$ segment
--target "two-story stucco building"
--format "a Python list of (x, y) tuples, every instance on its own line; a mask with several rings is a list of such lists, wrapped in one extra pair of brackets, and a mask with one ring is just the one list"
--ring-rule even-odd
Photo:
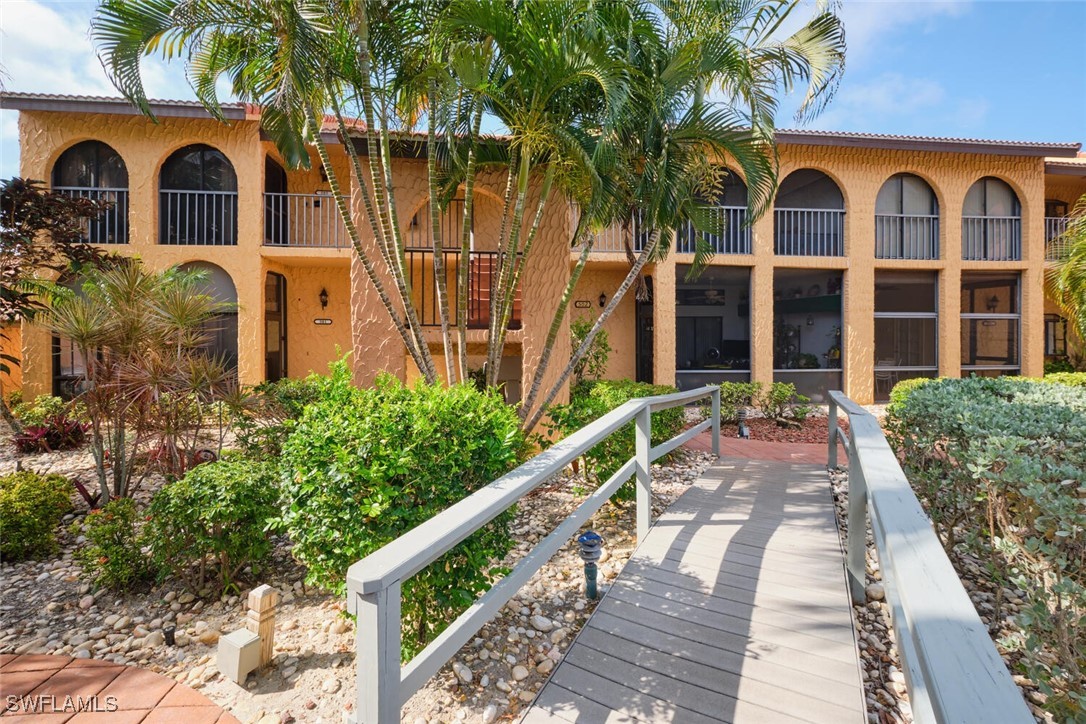
[[(830, 388), (840, 388), (861, 403), (884, 398), (898, 380), (914, 376), (1041, 373), (1045, 356), (1062, 354), (1063, 334), (1059, 316), (1047, 314), (1042, 285), (1047, 243), (1086, 187), (1086, 158), (1079, 157), (1080, 144), (967, 140), (806, 131), (779, 131), (780, 184), (772, 211), (746, 227), (746, 189), (737, 173), (718, 201), (727, 222), (708, 270), (693, 282), (684, 279), (694, 251), (688, 234), (680, 234), (667, 260), (647, 268), (651, 299), (639, 302), (630, 293), (607, 324), (612, 352), (607, 374), (689, 387), (723, 380), (789, 381), (817, 400)], [(343, 352), (350, 351), (358, 380), (365, 383), (383, 369), (406, 379), (418, 374), (354, 257), (330, 194), (326, 176), (315, 157), (310, 171), (288, 170), (259, 129), (259, 110), (239, 104), (225, 106), (228, 125), (212, 119), (198, 103), (166, 101), (151, 103), (159, 123), (146, 119), (121, 99), (0, 93), (0, 107), (20, 111), (21, 174), (74, 194), (111, 200), (114, 208), (87, 230), (91, 240), (110, 250), (139, 257), (154, 269), (184, 264), (208, 269), (215, 295), (237, 303), (237, 313), (221, 320), (216, 348), (235, 361), (243, 384), (319, 371)], [(550, 203), (524, 277), (501, 368), (512, 399), (535, 370), (555, 307), (578, 255), (569, 246), (573, 224), (567, 203)], [(429, 242), (425, 159), (404, 154), (393, 171), (421, 322), (432, 329), (434, 350), (440, 354)], [(469, 351), (481, 353), (486, 336), (486, 286), (499, 228), (504, 178), (483, 174), (479, 179), (472, 229)], [(82, 368), (71, 347), (42, 328), (26, 326), (13, 338), (23, 360), (14, 380), (28, 394), (63, 393)], [(637, 225), (601, 232), (575, 295), (571, 315), (595, 315), (628, 271), (622, 234), (637, 248)], [(567, 322), (546, 381), (555, 379), (570, 348)], [(347, 155), (329, 133), (336, 177), (349, 179)]]

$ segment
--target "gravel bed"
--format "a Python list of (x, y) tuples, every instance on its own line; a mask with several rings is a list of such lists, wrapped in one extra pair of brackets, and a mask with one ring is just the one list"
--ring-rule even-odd
[[(861, 660), (868, 720), (878, 724), (913, 721), (891, 620), (891, 615), (882, 584), (878, 558), (869, 524), (866, 531), (866, 604), (854, 605), (854, 620)], [(986, 574), (983, 562), (971, 554), (957, 550), (951, 560), (982, 621), (987, 627), (1011, 672), (1016, 671), (1017, 654), (1000, 646), (998, 642), (1020, 640), (1022, 635), (1012, 618), (1026, 601), (1023, 591), (997, 585)], [(847, 535), (848, 470), (838, 469), (829, 471), (839, 531), (844, 545)], [(1037, 722), (1053, 723), (1054, 719), (1040, 708), (1046, 697), (1030, 679), (1014, 673), (1013, 677)]]
[[(157, 671), (197, 689), (244, 721), (272, 724), (294, 721), (341, 721), (352, 708), (355, 688), (354, 623), (343, 614), (344, 598), (303, 586), (304, 569), (292, 559), (288, 542), (279, 539), (268, 568), (250, 584), (269, 583), (283, 595), (276, 619), (275, 657), (269, 670), (249, 677), (244, 688), (222, 678), (214, 662), (218, 637), (244, 626), (246, 588), (212, 601), (195, 598), (175, 581), (122, 594), (92, 588), (71, 556), (78, 543), (65, 529), (78, 516), (69, 514), (59, 534), (61, 552), (52, 558), (0, 565), (0, 653), (46, 653), (107, 660)], [(595, 605), (583, 598), (583, 565), (571, 540), (467, 646), (404, 706), (405, 722), (488, 722), (515, 717), (536, 695)], [(567, 472), (521, 501), (512, 527), (517, 546), (502, 563), (512, 566), (583, 499), (588, 484)], [(599, 575), (603, 589), (615, 578), (634, 548), (634, 505), (605, 505), (590, 523), (606, 540)], [(659, 514), (691, 484), (710, 462), (707, 454), (679, 451), (670, 462), (654, 467), (654, 513)], [(91, 479), (93, 468), (86, 450), (18, 457), (8, 444), (0, 447), (0, 474), (14, 470), (17, 459), (26, 468)], [(177, 627), (177, 646), (165, 646), (161, 628), (172, 621)], [(138, 497), (144, 498), (163, 482), (157, 478), (148, 481)], [(87, 507), (80, 499), (76, 504), (81, 516)]]

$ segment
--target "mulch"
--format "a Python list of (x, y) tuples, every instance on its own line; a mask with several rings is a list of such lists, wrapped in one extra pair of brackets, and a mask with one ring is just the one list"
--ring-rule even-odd
[[(798, 426), (780, 426), (774, 421), (763, 418), (748, 419), (746, 424), (750, 433), (750, 439), (763, 441), (793, 443), (828, 443), (828, 419), (820, 416), (811, 416)], [(726, 437), (738, 437), (737, 424), (724, 424), (721, 428), (721, 436)], [(848, 422), (841, 418), (838, 423), (844, 431), (848, 432)]]

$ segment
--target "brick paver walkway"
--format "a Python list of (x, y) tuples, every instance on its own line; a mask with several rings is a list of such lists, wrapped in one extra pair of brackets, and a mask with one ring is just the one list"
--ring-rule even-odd
[[(721, 455), (723, 459), (732, 458), (797, 463), (807, 463), (825, 466), (827, 462), (827, 445), (823, 443), (789, 443), (735, 438), (722, 436), (721, 441)], [(711, 451), (711, 431), (706, 431), (695, 437), (684, 446), (689, 449), (707, 452)], [(838, 459), (842, 461), (846, 459), (844, 449), (839, 447)]]
[[(147, 670), (97, 660), (48, 655), (6, 655), (0, 655), (0, 704), (2, 716), (16, 722), (83, 724), (88, 721), (105, 724), (238, 724), (238, 720), (205, 697), (186, 686)], [(39, 713), (30, 713), (26, 707), (36, 707)]]

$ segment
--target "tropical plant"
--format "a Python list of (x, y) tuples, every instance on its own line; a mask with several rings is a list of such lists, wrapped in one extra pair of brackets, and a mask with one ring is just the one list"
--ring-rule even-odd
[(131, 498), (120, 498), (111, 501), (102, 507), (91, 510), (83, 520), (72, 525), (71, 533), (85, 536), (85, 542), (74, 551), (74, 556), (88, 576), (98, 585), (122, 591), (129, 591), (133, 585), (147, 581), (153, 577), (154, 571), (150, 555), (147, 551), (148, 537), (135, 503)]
[[(575, 388), (584, 382), (586, 377), (598, 380), (605, 372), (610, 354), (612, 350), (606, 330), (600, 330), (585, 354), (576, 363), (573, 368), (573, 384)], [(575, 347), (579, 347), (593, 325), (589, 320), (583, 317), (577, 317), (570, 322), (571, 341)]]
[[(517, 417), (492, 388), (481, 392), (472, 385), (429, 385), (421, 381), (411, 389), (390, 376), (380, 376), (374, 388), (355, 388), (345, 361), (333, 363), (331, 377), (315, 403), (308, 405), (283, 448), (283, 506), (281, 523), (293, 544), (292, 554), (307, 566), (307, 582), (342, 593), (348, 567), (506, 473), (518, 463), (525, 451)], [(501, 560), (514, 544), (508, 529), (514, 512), (510, 509), (402, 584), (403, 646), (407, 656), (417, 652), (488, 588)]]
[(175, 269), (157, 273), (147, 272), (137, 260), (85, 272), (79, 291), (57, 291), (44, 318), (54, 333), (69, 339), (88, 363), (77, 401), (87, 412), (102, 506), (112, 498), (130, 495), (139, 452), (148, 448), (148, 462), (136, 484), (155, 466), (171, 474), (181, 474), (192, 465), (209, 426), (218, 425), (220, 434), (214, 444), (221, 445), (225, 422), (214, 403), (233, 386), (233, 373), (205, 351), (217, 315), (228, 308), (203, 292), (204, 276), (199, 272), (183, 272)]
[(1067, 328), (1081, 350), (1086, 342), (1086, 195), (1083, 195), (1075, 205), (1069, 218), (1065, 231), (1058, 237), (1050, 242), (1049, 253), (1056, 261), (1046, 269), (1045, 285), (1048, 295), (1059, 307), (1067, 322)]
[(70, 482), (60, 475), (50, 474), (44, 475), (29, 471), (20, 471), (0, 477), (0, 559), (7, 561), (17, 560), (33, 555), (54, 552), (57, 547), (55, 532), (62, 516), (71, 509), (70, 497), (72, 490)]
[[(256, 4), (243, 0), (104, 0), (92, 25), (102, 62), (115, 86), (145, 113), (151, 114), (140, 75), (140, 59), (151, 52), (186, 60), (195, 93), (215, 116), (223, 118), (216, 93), (219, 76), (228, 77), (235, 96), (262, 107), (261, 123), (290, 166), (309, 166), (311, 144), (328, 174), (331, 191), (363, 271), (417, 368), (431, 384), (440, 374), (416, 311), (393, 180), (393, 159), (406, 134), (424, 128), (428, 174), (427, 201), (445, 379), (468, 381), (467, 296), (472, 211), (479, 173), (505, 178), (484, 372), (488, 386), (496, 385), (517, 289), (537, 239), (545, 208), (568, 196), (581, 212), (570, 242), (585, 247), (554, 314), (544, 351), (520, 412), (526, 428), (534, 427), (648, 262), (666, 255), (674, 229), (689, 218), (699, 230), (713, 230), (702, 199), (721, 173), (707, 159), (727, 160), (741, 169), (750, 190), (751, 220), (764, 211), (775, 187), (772, 121), (780, 94), (806, 83), (801, 115), (816, 114), (831, 95), (843, 67), (844, 36), (839, 19), (819, 5), (813, 18), (790, 36), (780, 30), (800, 4), (798, 0), (639, 2), (457, 0), (392, 4), (375, 0), (302, 0)], [(592, 248), (592, 230), (617, 222), (628, 224), (635, 211), (649, 240), (599, 318), (550, 389), (541, 389), (574, 287)], [(464, 198), (456, 265), (456, 316), (452, 315), (443, 248), (441, 213), (459, 193)], [(344, 144), (363, 214), (352, 217), (348, 179), (338, 178), (320, 132), (326, 112)], [(484, 117), (508, 133), (501, 141), (481, 135)], [(711, 254), (703, 239), (697, 244), (699, 264)], [(354, 141), (363, 142), (367, 153), (361, 157)], [(374, 240), (364, 244), (360, 224)]]
[[(47, 304), (52, 288), (51, 281), (59, 275), (100, 263), (104, 254), (85, 239), (86, 224), (107, 209), (107, 204), (84, 198), (74, 198), (45, 189), (41, 182), (15, 178), (0, 181), (0, 335), (5, 335), (9, 325), (31, 320)], [(0, 413), (17, 434), (22, 426), (9, 408), (3, 382), (20, 362), (16, 355), (2, 354), (0, 358)]]

